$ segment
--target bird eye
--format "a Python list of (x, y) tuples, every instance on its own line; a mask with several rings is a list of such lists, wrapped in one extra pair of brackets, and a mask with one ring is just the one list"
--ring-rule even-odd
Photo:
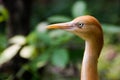
[(84, 23), (80, 23), (79, 22), (78, 27), (82, 28), (84, 25)]

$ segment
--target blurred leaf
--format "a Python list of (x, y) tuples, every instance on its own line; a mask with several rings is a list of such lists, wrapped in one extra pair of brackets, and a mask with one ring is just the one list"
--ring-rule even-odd
[(53, 30), (55, 31), (51, 31), (49, 34), (49, 35), (52, 39), (52, 44), (55, 45), (63, 44), (63, 43), (68, 41), (69, 40), (73, 37), (73, 34), (70, 33), (62, 30)]
[(52, 56), (52, 60), (51, 60), (53, 65), (64, 68), (67, 64), (69, 60), (69, 56), (67, 51), (64, 49), (56, 49), (53, 54)]
[(35, 45), (35, 43), (38, 39), (37, 33), (34, 31), (30, 33), (27, 37), (27, 42), (32, 45)]
[(0, 55), (2, 51), (6, 48), (7, 44), (7, 40), (5, 35), (0, 34)]
[(47, 45), (51, 44), (52, 40), (51, 39), (48, 35), (47, 33), (38, 33), (39, 40)]
[(61, 36), (65, 33), (68, 33), (66, 31), (60, 30), (54, 30), (50, 32), (49, 31), (49, 36), (54, 39), (55, 37), (55, 39), (60, 37)]
[(49, 24), (46, 22), (42, 22), (38, 24), (36, 30), (41, 33), (42, 33), (46, 32), (47, 28), (46, 30), (46, 26)]
[(46, 65), (49, 59), (50, 55), (51, 54), (45, 53), (43, 53), (31, 61), (30, 66), (30, 68), (34, 71), (38, 70), (37, 69), (42, 67)]
[(102, 24), (103, 28), (104, 31), (108, 33), (120, 33), (120, 29), (119, 26), (112, 25), (108, 24)]
[(48, 22), (52, 23), (61, 22), (65, 22), (70, 21), (72, 20), (68, 17), (60, 15), (54, 15), (56, 16), (52, 16), (48, 18)]
[(4, 21), (8, 19), (8, 12), (1, 4), (0, 7), (0, 15), (1, 13), (0, 18), (0, 22)]
[(22, 45), (26, 44), (26, 38), (23, 36), (17, 35), (19, 36), (16, 36), (10, 39), (9, 42), (9, 43)]
[(29, 59), (33, 57), (35, 51), (35, 47), (31, 45), (29, 46), (27, 46), (23, 47), (21, 51), (20, 52), (20, 56), (24, 58)]
[(4, 17), (2, 16), (0, 16), (0, 22), (4, 21)]
[[(24, 64), (26, 65), (22, 65), (22, 66), (18, 71), (16, 74), (17, 77), (19, 78), (23, 77), (24, 74), (29, 68), (28, 64)], [(7, 79), (10, 80), (14, 80), (12, 79)]]
[(47, 33), (43, 33), (35, 31), (33, 32), (29, 35), (28, 35), (27, 39), (28, 43), (29, 43), (36, 46), (37, 45), (50, 45), (51, 44), (51, 40)]
[(73, 17), (76, 17), (81, 16), (85, 14), (86, 7), (86, 3), (83, 1), (78, 1), (74, 3), (72, 10)]
[(21, 47), (20, 45), (16, 44), (14, 45), (13, 45), (4, 50), (2, 54), (1, 52), (0, 59), (0, 65), (1, 65), (6, 62), (13, 58), (17, 53)]
[[(109, 70), (109, 73), (107, 75), (108, 78), (115, 80), (119, 80), (120, 70), (120, 54), (118, 55), (117, 56), (114, 60), (113, 60), (111, 64), (111, 68), (107, 69)], [(110, 66), (109, 65), (109, 67), (110, 67)]]

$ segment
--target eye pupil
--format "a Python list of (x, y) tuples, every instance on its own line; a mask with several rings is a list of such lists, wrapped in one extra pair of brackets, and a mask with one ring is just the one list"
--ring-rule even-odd
[(79, 26), (80, 28), (84, 26), (84, 23), (79, 23)]

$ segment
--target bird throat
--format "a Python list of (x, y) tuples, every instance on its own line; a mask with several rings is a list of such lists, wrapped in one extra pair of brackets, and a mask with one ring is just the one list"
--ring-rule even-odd
[(92, 41), (90, 42), (91, 41), (86, 41), (85, 45), (85, 49), (82, 63), (81, 78), (81, 80), (98, 80), (98, 78), (97, 66), (99, 55), (102, 48), (102, 45), (97, 46), (99, 45), (98, 44)]

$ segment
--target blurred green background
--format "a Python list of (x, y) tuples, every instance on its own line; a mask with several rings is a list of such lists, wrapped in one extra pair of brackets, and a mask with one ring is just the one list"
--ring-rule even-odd
[(10, 0), (0, 0), (0, 80), (79, 80), (80, 75), (81, 65), (84, 49), (84, 41), (78, 37), (68, 32), (60, 30), (45, 30), (47, 29), (45, 27), (49, 24), (61, 22), (65, 22), (70, 21), (76, 17), (84, 15), (92, 15), (98, 19), (102, 25), (102, 26), (104, 33), (104, 46), (99, 59), (98, 67), (100, 80), (120, 80), (120, 24), (120, 1), (118, 0), (15, 0), (14, 2)]

